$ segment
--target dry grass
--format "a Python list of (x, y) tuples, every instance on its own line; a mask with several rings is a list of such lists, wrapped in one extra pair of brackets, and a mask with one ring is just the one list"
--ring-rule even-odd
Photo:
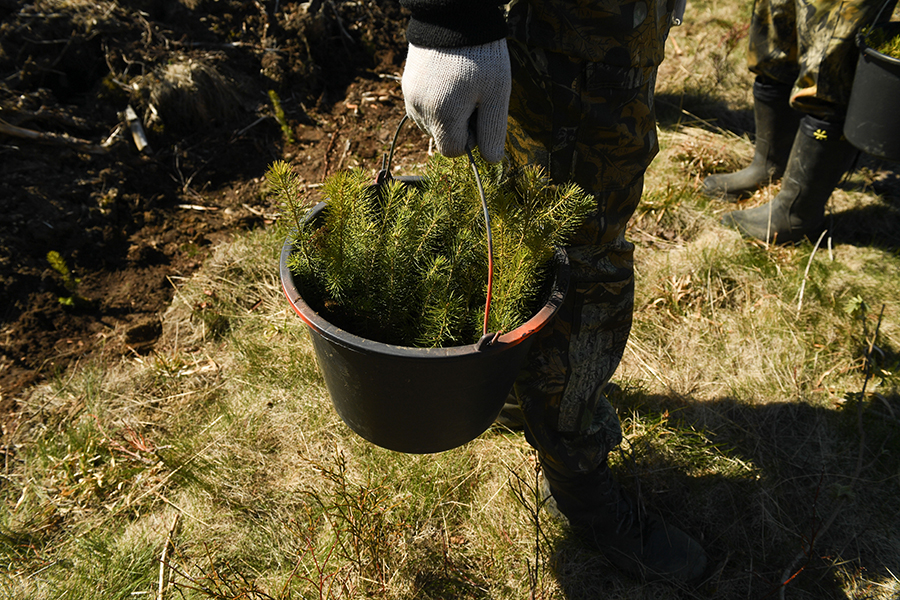
[[(660, 82), (662, 151), (647, 176), (647, 192), (630, 231), (637, 246), (637, 302), (633, 335), (616, 378), (623, 391), (614, 398), (627, 438), (613, 465), (624, 485), (639, 491), (653, 509), (701, 539), (717, 569), (699, 589), (636, 582), (614, 571), (599, 554), (575, 542), (536, 505), (534, 453), (519, 434), (494, 429), (462, 448), (432, 456), (401, 455), (373, 447), (349, 432), (331, 408), (307, 334), (281, 295), (276, 269), (281, 233), (261, 230), (219, 248), (197, 276), (180, 282), (155, 354), (110, 364), (84, 364), (29, 392), (22, 400), (20, 427), (3, 435), (5, 458), (0, 496), (0, 589), (8, 598), (249, 598), (519, 599), (524, 598), (896, 598), (900, 593), (900, 378), (900, 209), (896, 171), (871, 161), (845, 182), (830, 201), (835, 233), (820, 243), (784, 248), (750, 242), (718, 224), (718, 215), (734, 208), (700, 197), (695, 190), (704, 172), (732, 168), (748, 158), (751, 146), (737, 124), (745, 121), (750, 81), (743, 69), (745, 7), (735, 13), (730, 2), (689, 5), (689, 24), (674, 35), (682, 54), (670, 54)], [(764, 201), (765, 191), (743, 205)]]
[[(692, 531), (704, 531), (707, 548), (723, 562), (711, 597), (891, 598), (900, 593), (895, 532), (898, 515), (897, 493), (898, 368), (898, 210), (894, 170), (876, 163), (851, 176), (833, 196), (829, 206), (833, 233), (819, 243), (782, 248), (744, 240), (715, 221), (719, 213), (736, 208), (690, 195), (728, 136), (711, 128), (682, 127), (663, 131), (663, 151), (652, 168), (650, 189), (632, 229), (641, 246), (638, 251), (638, 297), (634, 332), (618, 376), (626, 388), (621, 409), (630, 454), (621, 467), (652, 488), (655, 505)], [(748, 207), (769, 200), (777, 185), (744, 202)], [(670, 183), (681, 172), (683, 184)]]

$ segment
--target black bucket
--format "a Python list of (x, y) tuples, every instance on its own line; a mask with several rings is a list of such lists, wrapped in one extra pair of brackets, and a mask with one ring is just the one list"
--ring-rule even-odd
[[(892, 161), (900, 161), (900, 61), (878, 52), (866, 43), (864, 33), (856, 35), (860, 52), (844, 127), (844, 135), (855, 147), (875, 157)], [(888, 40), (900, 33), (900, 22), (881, 23), (873, 28), (882, 30)]]
[(444, 348), (419, 348), (395, 346), (361, 338), (329, 323), (307, 305), (286, 263), (294, 247), (289, 238), (282, 248), (280, 269), (283, 291), (294, 310), (308, 326), (319, 366), (335, 409), (346, 424), (361, 437), (381, 447), (400, 452), (421, 454), (445, 451), (467, 443), (483, 433), (497, 417), (525, 361), (534, 335), (552, 319), (564, 300), (569, 280), (568, 258), (563, 250), (558, 250), (554, 267), (555, 278), (547, 301), (535, 315), (520, 327), (493, 340), (470, 345)]

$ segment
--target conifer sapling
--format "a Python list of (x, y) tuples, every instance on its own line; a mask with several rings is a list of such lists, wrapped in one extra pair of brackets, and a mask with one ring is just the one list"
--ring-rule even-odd
[[(482, 335), (488, 264), (484, 219), (479, 195), (467, 158), (449, 159), (438, 154), (428, 161), (422, 180), (414, 185), (393, 180), (376, 187), (368, 173), (358, 169), (336, 173), (324, 182), (323, 193), (328, 203), (317, 219), (304, 222), (296, 177), (285, 162), (274, 163), (267, 172), (268, 190), (284, 207), (295, 228), (294, 251), (288, 264), (305, 302), (331, 323), (363, 338), (401, 346), (444, 347), (475, 343)], [(525, 322), (540, 306), (550, 277), (556, 247), (562, 246), (596, 205), (593, 198), (575, 185), (551, 186), (541, 170), (531, 166), (490, 165), (476, 158), (491, 217), (494, 261), (493, 293), (489, 317), (489, 331), (509, 332)]]

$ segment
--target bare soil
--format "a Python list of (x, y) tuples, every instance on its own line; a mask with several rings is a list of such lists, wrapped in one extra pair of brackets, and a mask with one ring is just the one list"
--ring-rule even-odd
[[(305, 181), (313, 185), (335, 170), (353, 165), (378, 168), (404, 111), (398, 78), (405, 55), (404, 15), (396, 1), (318, 2), (211, 0), (48, 0), (33, 2), (0, 0), (0, 395), (0, 414), (10, 412), (21, 389), (92, 354), (120, 355), (152, 352), (161, 330), (160, 318), (179, 283), (201, 264), (211, 246), (237, 232), (271, 224), (277, 209), (265, 195), (264, 172), (277, 158), (291, 162)], [(422, 161), (428, 140), (413, 127), (406, 127), (399, 138), (405, 160)], [(139, 152), (125, 112), (130, 105), (138, 117), (150, 147)], [(67, 266), (52, 269), (47, 253), (57, 252)], [(270, 90), (284, 111), (279, 120)]]

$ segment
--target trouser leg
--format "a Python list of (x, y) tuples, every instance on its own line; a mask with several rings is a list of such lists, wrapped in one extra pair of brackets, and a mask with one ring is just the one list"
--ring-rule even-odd
[[(884, 4), (884, 0), (845, 0), (837, 3), (812, 0), (755, 0), (750, 27), (749, 69), (755, 74), (791, 86), (790, 103), (793, 108), (804, 114), (832, 122), (843, 120), (849, 100), (858, 54), (855, 37), (862, 27), (872, 22)], [(882, 20), (888, 20), (895, 2), (891, 2), (882, 15)]]
[(702, 191), (712, 197), (732, 198), (751, 194), (762, 186), (770, 183), (775, 179), (780, 178), (784, 172), (801, 115), (790, 107), (789, 101), (791, 86), (770, 80), (759, 75), (753, 87), (755, 126), (755, 141), (754, 156), (750, 166), (733, 173), (711, 175), (704, 180)]
[[(509, 151), (513, 161), (542, 165), (555, 183), (573, 180), (596, 197), (596, 209), (567, 246), (573, 279), (564, 303), (555, 320), (537, 334), (526, 365), (514, 387), (525, 421), (526, 438), (536, 449), (551, 492), (573, 529), (625, 571), (646, 577), (661, 577), (690, 580), (703, 573), (707, 559), (701, 547), (683, 532), (640, 510), (640, 505), (625, 495), (611, 476), (607, 463), (608, 453), (622, 441), (618, 416), (602, 391), (621, 361), (630, 332), (634, 305), (633, 245), (625, 239), (625, 229), (641, 198), (644, 170), (658, 150), (652, 101), (654, 71), (619, 70), (586, 64), (582, 61), (511, 44), (514, 83), (510, 109)], [(640, 80), (641, 86), (630, 89), (621, 82)]]
[[(556, 318), (537, 335), (526, 367), (516, 381), (515, 390), (524, 415), (528, 439), (540, 451), (542, 462), (553, 462), (557, 470), (567, 469), (573, 472), (588, 472), (605, 463), (607, 454), (621, 443), (621, 431), (617, 414), (604, 393), (605, 387), (617, 368), (623, 355), (632, 325), (634, 297), (633, 245), (625, 240), (623, 230), (613, 239), (602, 244), (572, 245), (568, 249), (573, 266), (591, 257), (592, 281), (573, 279), (565, 301)], [(637, 183), (632, 188), (604, 194), (598, 200), (602, 205), (634, 206), (640, 197), (643, 183)]]
[[(568, 251), (572, 274), (571, 288), (559, 315), (535, 340), (527, 366), (515, 387), (525, 416), (529, 437), (543, 454), (571, 469), (589, 471), (605, 462), (607, 453), (619, 443), (621, 435), (615, 413), (602, 391), (620, 362), (630, 331), (634, 303), (633, 245), (625, 239), (625, 229), (641, 198), (644, 170), (658, 150), (652, 101), (653, 70), (599, 68), (582, 60), (510, 43), (513, 76), (508, 149), (513, 162), (541, 165), (554, 183), (574, 181), (596, 198), (596, 210), (571, 239)], [(642, 81), (638, 89), (623, 88), (622, 81)]]

